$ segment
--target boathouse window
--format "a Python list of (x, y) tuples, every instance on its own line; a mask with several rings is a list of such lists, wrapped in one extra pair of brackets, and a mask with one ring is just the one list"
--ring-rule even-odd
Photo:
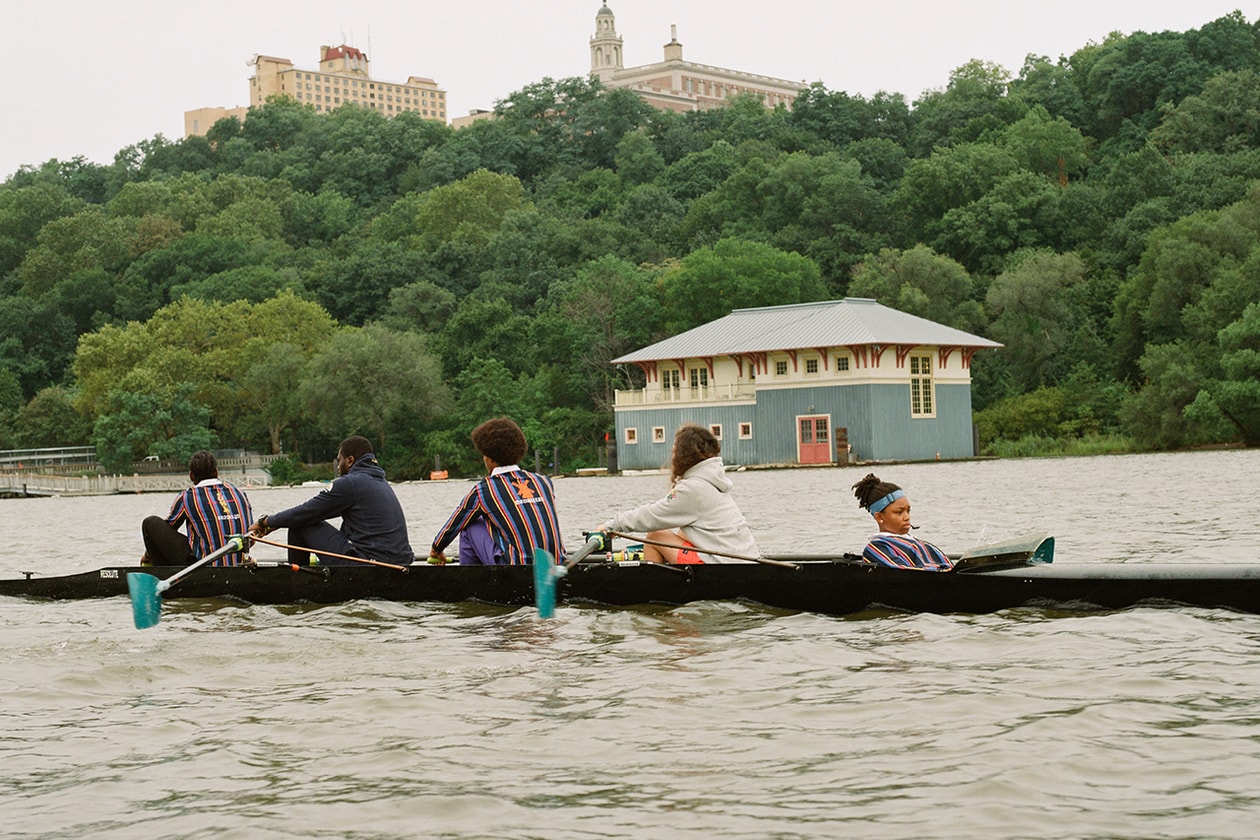
[(849, 373), (851, 364), (850, 356), (846, 353), (841, 353), (835, 355), (835, 372), (838, 374)]
[(637, 444), (637, 428), (627, 427), (624, 431), (624, 442), (629, 445)]
[(816, 357), (805, 358), (805, 375), (818, 375), (820, 367), (819, 362), (821, 361)]
[(788, 362), (785, 360), (776, 360), (774, 364), (775, 376), (786, 376), (788, 371)]
[(752, 426), (751, 422), (740, 422), (738, 425), (738, 437), (742, 440), (747, 440), (752, 438)]
[(665, 431), (664, 427), (658, 426), (652, 427), (652, 439), (654, 443), (665, 443)]
[(910, 373), (911, 411), (912, 417), (931, 417), (935, 416), (934, 392), (931, 355), (925, 354), (914, 354), (909, 357)]
[(722, 437), (722, 424), (711, 424), (709, 427), (711, 432), (717, 440), (721, 441)]
[(694, 367), (689, 369), (689, 384), (694, 396), (698, 395), (703, 395), (708, 386), (708, 372), (707, 368), (701, 367)]
[(679, 369), (666, 369), (662, 371), (662, 389), (666, 391), (672, 391), (676, 392), (680, 390), (681, 377)]

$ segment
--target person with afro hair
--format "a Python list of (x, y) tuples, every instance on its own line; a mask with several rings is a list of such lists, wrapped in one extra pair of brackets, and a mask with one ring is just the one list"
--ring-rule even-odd
[(527, 452), (526, 440), (520, 427), (510, 419), (502, 417), (485, 421), (471, 432), (472, 444), (481, 456), (488, 474), (469, 491), (433, 539), (430, 554), (431, 562), (446, 563), (444, 549), (459, 535), (459, 564), (464, 565), (532, 564), (535, 549), (544, 549), (558, 559), (563, 558), (563, 546), (551, 478), (522, 469), (518, 464)]

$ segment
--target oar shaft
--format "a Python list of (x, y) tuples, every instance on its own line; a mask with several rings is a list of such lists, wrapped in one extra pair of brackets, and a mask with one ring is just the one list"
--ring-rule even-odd
[[(698, 553), (708, 554), (793, 569), (799, 569), (798, 564), (770, 559), (765, 557), (757, 557), (712, 550), (692, 545), (692, 550)], [(607, 531), (610, 536), (623, 538), (657, 546), (675, 548), (682, 548), (679, 544), (653, 540), (648, 538), (615, 531)]]
[(394, 569), (406, 572), (407, 568), (405, 566), (364, 558), (341, 554), (325, 550), (296, 546), (276, 541), (269, 540), (259, 536), (252, 536), (252, 541), (290, 550), (294, 550), (337, 558), (364, 564)]
[(158, 585), (158, 591), (164, 591), (179, 580), (196, 569), (214, 561), (230, 553), (246, 551), (245, 536), (236, 535), (230, 537), (223, 547), (182, 569), (175, 574), (161, 581)]
[(589, 536), (583, 547), (573, 554), (568, 556), (562, 565), (566, 568), (575, 565), (584, 559), (603, 544), (603, 540), (596, 531)]

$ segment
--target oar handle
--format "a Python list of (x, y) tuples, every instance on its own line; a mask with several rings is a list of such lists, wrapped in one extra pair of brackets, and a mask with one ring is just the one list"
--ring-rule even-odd
[[(799, 564), (775, 560), (766, 557), (742, 555), (708, 549), (692, 545), (692, 550), (698, 553), (702, 553), (776, 566), (795, 570), (800, 568)], [(611, 536), (663, 547), (680, 548), (677, 544), (654, 540), (647, 538), (615, 531), (605, 531)]]
[(163, 592), (179, 580), (198, 568), (214, 561), (228, 554), (236, 552), (243, 552), (247, 550), (246, 537), (242, 535), (234, 535), (229, 537), (224, 546), (167, 578), (159, 581), (157, 588), (158, 593)]

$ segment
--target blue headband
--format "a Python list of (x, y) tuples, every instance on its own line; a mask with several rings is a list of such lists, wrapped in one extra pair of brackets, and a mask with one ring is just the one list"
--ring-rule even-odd
[(903, 490), (899, 489), (892, 492), (871, 504), (867, 509), (873, 514), (880, 512), (897, 499), (904, 497), (905, 494)]

